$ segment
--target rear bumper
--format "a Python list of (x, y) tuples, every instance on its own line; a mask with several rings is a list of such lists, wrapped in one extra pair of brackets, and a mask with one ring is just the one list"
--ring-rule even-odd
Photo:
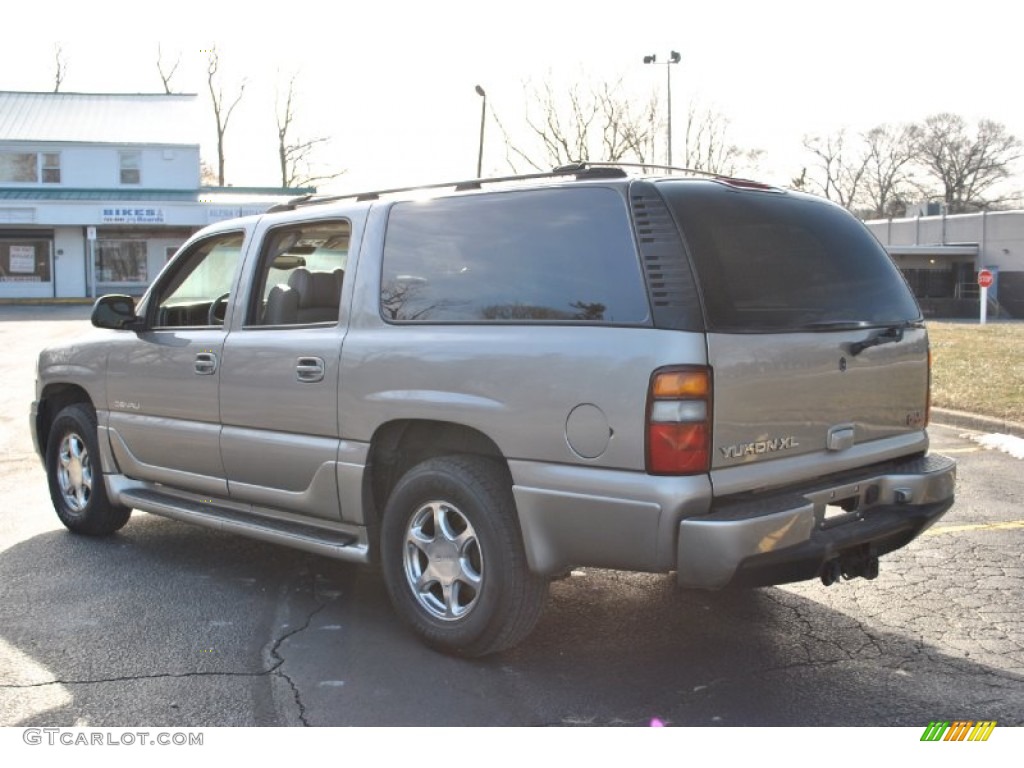
[[(708, 515), (685, 519), (679, 525), (677, 544), (678, 581), (683, 586), (712, 588), (777, 584), (815, 578), (829, 561), (874, 558), (904, 546), (943, 515), (954, 503), (955, 461), (942, 456), (932, 455), (889, 465), (800, 492), (716, 504)], [(841, 501), (850, 511), (843, 513), (837, 506)]]

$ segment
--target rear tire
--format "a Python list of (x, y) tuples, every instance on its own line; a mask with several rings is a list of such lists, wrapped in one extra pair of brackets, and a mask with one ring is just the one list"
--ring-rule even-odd
[(469, 657), (479, 657), (515, 646), (532, 631), (542, 612), (547, 592), (547, 580), (528, 569), (507, 470), (495, 461), (475, 456), (448, 456), (427, 460), (408, 471), (395, 486), (384, 513), (381, 531), (382, 564), (387, 587), (397, 612), (425, 643), (443, 652)]
[(98, 536), (111, 534), (124, 526), (130, 517), (131, 509), (109, 503), (100, 465), (95, 412), (88, 404), (76, 403), (61, 410), (52, 424), (47, 442), (46, 465), (51, 500), (62, 523), (70, 530), (76, 533)]

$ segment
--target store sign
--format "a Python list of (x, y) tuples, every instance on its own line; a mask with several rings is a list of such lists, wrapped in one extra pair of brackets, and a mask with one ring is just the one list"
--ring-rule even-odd
[(11, 245), (9, 256), (9, 270), (11, 273), (24, 274), (34, 274), (36, 270), (35, 259), (35, 247), (23, 245)]
[(223, 206), (207, 207), (207, 217), (208, 223), (218, 222), (239, 217), (253, 215), (259, 215), (265, 213), (270, 204), (264, 205)]
[(162, 208), (138, 207), (114, 207), (102, 209), (101, 222), (107, 224), (164, 224), (164, 213)]

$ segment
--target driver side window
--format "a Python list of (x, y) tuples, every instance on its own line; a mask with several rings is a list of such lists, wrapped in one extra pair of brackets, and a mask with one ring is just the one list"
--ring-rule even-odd
[(198, 243), (178, 258), (181, 263), (168, 282), (162, 287), (156, 300), (154, 327), (214, 327), (223, 325), (225, 311), (241, 255), (244, 233), (235, 232), (213, 236)]

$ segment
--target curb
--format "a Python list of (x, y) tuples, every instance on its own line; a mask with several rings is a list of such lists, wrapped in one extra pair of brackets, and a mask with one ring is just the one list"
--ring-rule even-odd
[(950, 427), (964, 428), (989, 433), (999, 433), (1024, 438), (1024, 424), (1012, 421), (943, 408), (931, 407), (931, 422)]

